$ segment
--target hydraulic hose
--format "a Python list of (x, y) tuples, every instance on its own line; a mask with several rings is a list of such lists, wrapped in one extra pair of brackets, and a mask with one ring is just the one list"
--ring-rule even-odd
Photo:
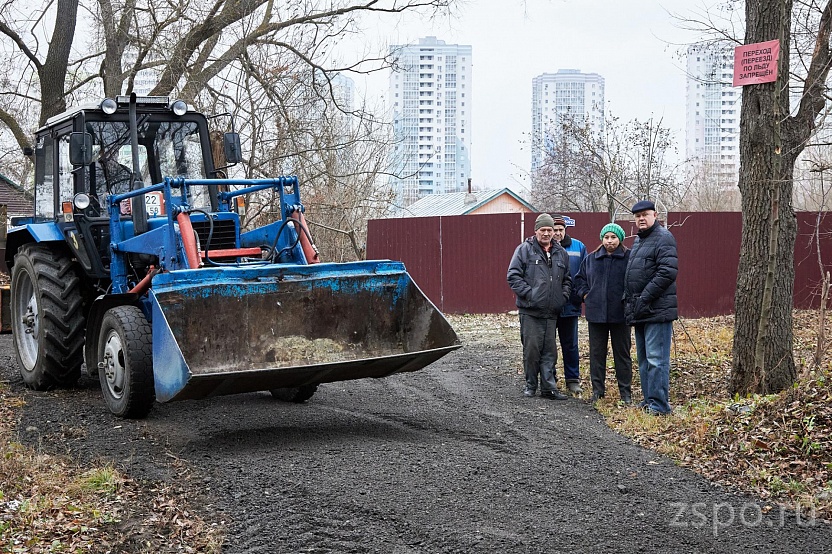
[(195, 269), (199, 268), (200, 259), (193, 227), (188, 213), (180, 212), (177, 216), (177, 221), (179, 225), (187, 262), (190, 269)]

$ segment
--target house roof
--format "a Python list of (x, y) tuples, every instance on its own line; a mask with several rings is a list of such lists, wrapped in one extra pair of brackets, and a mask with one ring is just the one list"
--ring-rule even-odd
[[(428, 195), (400, 211), (400, 217), (424, 217), (437, 216), (466, 215), (474, 211), (503, 194), (508, 194), (532, 212), (538, 211), (526, 201), (508, 188), (501, 189), (476, 191), (472, 193), (462, 192)], [(467, 204), (466, 199), (470, 193), (472, 197)]]
[(18, 185), (4, 175), (0, 174), (0, 205), (7, 205), (7, 214), (10, 218), (13, 215), (25, 215), (30, 216), (33, 212), (33, 205), (31, 196), (27, 193)]

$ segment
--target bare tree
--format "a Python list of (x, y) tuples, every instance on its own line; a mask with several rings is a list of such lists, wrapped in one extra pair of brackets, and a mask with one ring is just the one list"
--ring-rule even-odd
[[(779, 72), (777, 82), (743, 87), (740, 127), (740, 184), (743, 230), (735, 302), (735, 327), (730, 390), (736, 394), (780, 392), (797, 378), (793, 350), (792, 312), (794, 279), (794, 249), (797, 231), (793, 200), (795, 164), (827, 115), (828, 77), (832, 55), (829, 44), (832, 7), (828, 1), (778, 0), (744, 2), (744, 18), (738, 19), (740, 2), (725, 2), (727, 16), (719, 22), (707, 13), (683, 20), (686, 26), (710, 33), (714, 40), (736, 41), (744, 21), (746, 45), (776, 39), (780, 42)], [(792, 110), (791, 97), (799, 98)]]
[(532, 200), (539, 209), (550, 211), (607, 211), (612, 218), (622, 202), (635, 198), (661, 198), (664, 205), (676, 205), (680, 196), (676, 175), (676, 167), (669, 164), (667, 155), (674, 147), (669, 130), (650, 120), (643, 122), (635, 120), (622, 124), (617, 118), (611, 116), (606, 119), (604, 130), (594, 130), (589, 122), (583, 119), (566, 117), (562, 118), (557, 128), (545, 133), (543, 149), (546, 153), (543, 164), (532, 177)]
[[(829, 307), (830, 285), (830, 273), (823, 258), (824, 250), (822, 245), (828, 243), (831, 233), (821, 231), (823, 220), (826, 216), (830, 199), (830, 184), (824, 180), (824, 173), (832, 169), (832, 165), (816, 161), (809, 173), (817, 177), (817, 187), (812, 187), (817, 194), (813, 195), (811, 200), (817, 205), (814, 227), (811, 240), (813, 245), (817, 260), (820, 277), (819, 294), (819, 308), (817, 334), (817, 341), (812, 368), (816, 370), (821, 367), (825, 353), (829, 346), (826, 342), (826, 315)], [(819, 154), (816, 150), (813, 154)], [(806, 370), (810, 369), (807, 365)]]
[[(363, 104), (355, 107), (346, 95), (351, 89), (343, 75), (314, 79), (309, 68), (291, 59), (278, 57), (263, 58), (269, 53), (255, 50), (249, 56), (244, 72), (224, 72), (223, 79), (235, 86), (212, 86), (208, 88), (209, 103), (230, 112), (241, 125), (238, 130), (251, 147), (250, 157), (242, 169), (246, 177), (257, 178), (285, 174), (297, 175), (301, 183), (302, 200), (307, 208), (306, 217), (311, 224), (323, 259), (329, 261), (355, 260), (363, 257), (367, 219), (381, 216), (393, 200), (391, 191), (380, 182), (387, 171), (388, 151), (392, 142), (390, 126), (377, 121)], [(277, 198), (265, 193), (249, 196), (246, 223), (260, 225), (282, 218)]]
[(662, 126), (662, 118), (657, 122), (652, 119), (645, 121), (632, 120), (626, 127), (626, 142), (630, 147), (628, 151), (629, 163), (632, 168), (631, 180), (628, 184), (631, 194), (637, 198), (659, 198), (668, 207), (678, 205), (680, 195), (677, 173), (678, 167), (669, 161), (669, 154), (677, 150), (669, 129)]
[(677, 208), (684, 211), (703, 211), (707, 212), (728, 211), (740, 211), (740, 196), (738, 187), (734, 184), (727, 185), (718, 161), (695, 160), (687, 162), (688, 174), (685, 185), (680, 192), (681, 198)]
[(819, 212), (832, 210), (832, 178), (829, 173), (832, 168), (832, 151), (828, 145), (809, 147), (795, 170), (794, 202), (795, 209), (799, 211), (808, 211)]
[(556, 131), (550, 129), (545, 132), (543, 149), (545, 154), (542, 166), (536, 171), (532, 178), (532, 202), (540, 209), (546, 211), (595, 211), (594, 198), (600, 197), (597, 184), (603, 177), (603, 159), (599, 160), (595, 155), (600, 150), (596, 136), (587, 120), (563, 116)]
[[(13, 70), (4, 77), (7, 93), (0, 96), (0, 139), (14, 140), (18, 147), (29, 146), (28, 137), (36, 124), (65, 109), (66, 98), (122, 94), (134, 90), (141, 75), (150, 73), (156, 84), (150, 94), (180, 97), (210, 113), (230, 112), (251, 154), (243, 165), (229, 171), (251, 177), (293, 173), (301, 178), (308, 219), (319, 227), (324, 257), (332, 261), (362, 257), (366, 219), (387, 209), (391, 201), (388, 189), (379, 184), (378, 175), (387, 170), (390, 129), (363, 106), (354, 107), (339, 91), (338, 81), (343, 75), (368, 73), (389, 67), (393, 60), (385, 55), (365, 54), (347, 62), (335, 55), (342, 39), (360, 31), (362, 15), (394, 16), (405, 11), (421, 11), (427, 15), (450, 11), (455, 0), (292, 0), (280, 3), (269, 0), (188, 0), (176, 3), (145, 0), (79, 0), (58, 0), (57, 4), (45, 1), (22, 7), (9, 1), (0, 5), (0, 38)], [(277, 218), (271, 199), (252, 198), (248, 219)], [(93, 32), (75, 34), (76, 20)], [(14, 174), (22, 180), (28, 174), (25, 166)], [(54, 28), (46, 28), (44, 21), (55, 20)], [(0, 147), (0, 164), (5, 159)]]
[[(300, 62), (310, 69), (312, 80), (327, 83), (328, 75), (339, 72), (367, 73), (390, 66), (386, 54), (342, 62), (333, 53), (341, 39), (359, 31), (361, 14), (395, 15), (403, 12), (423, 10), (431, 13), (450, 9), (455, 0), (295, 0), (279, 3), (269, 0), (192, 0), (176, 3), (141, 0), (63, 0), (28, 3), (6, 1), (0, 5), (0, 35), (12, 84), (0, 98), (0, 121), (20, 146), (29, 146), (28, 138), (34, 123), (30, 118), (35, 111), (38, 124), (65, 109), (67, 98), (73, 95), (114, 95), (132, 90), (140, 71), (153, 71), (158, 81), (151, 94), (177, 96), (197, 104), (211, 84), (226, 71), (243, 69), (247, 55), (259, 48)], [(76, 25), (83, 15), (92, 33), (76, 34)], [(78, 44), (80, 35), (88, 38), (86, 43)]]
[[(795, 382), (796, 370), (793, 355), (792, 305), (794, 279), (794, 249), (797, 229), (792, 200), (795, 161), (807, 144), (825, 107), (830, 59), (830, 25), (832, 21), (832, 5), (827, 2), (810, 5), (784, 0), (762, 0), (746, 3), (746, 44), (778, 39), (781, 47), (778, 80), (772, 83), (744, 87), (741, 117), (741, 164), (739, 186), (742, 195), (743, 229), (735, 304), (736, 310), (731, 391), (741, 393), (768, 393), (782, 390)], [(798, 109), (791, 116), (789, 90), (792, 44), (803, 63), (803, 87)], [(805, 13), (806, 28), (814, 31), (814, 49), (805, 49), (805, 36), (791, 37), (792, 19)]]

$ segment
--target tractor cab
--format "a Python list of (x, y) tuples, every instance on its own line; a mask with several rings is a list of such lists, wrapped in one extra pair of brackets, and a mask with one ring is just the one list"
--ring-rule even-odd
[[(35, 180), (35, 212), (32, 218), (21, 220), (22, 224), (55, 223), (90, 278), (107, 281), (110, 268), (110, 216), (106, 198), (162, 182), (164, 178), (201, 179), (215, 178), (219, 172), (213, 160), (207, 118), (180, 100), (171, 102), (167, 97), (135, 97), (133, 116), (128, 95), (92, 104), (84, 104), (53, 117), (36, 133), (34, 150)], [(120, 203), (120, 216), (126, 219), (142, 219), (135, 228), (148, 229), (153, 227), (152, 219), (165, 215), (166, 205), (163, 192), (153, 191), (138, 197), (137, 201)], [(207, 212), (216, 211), (219, 185), (192, 188), (188, 200), (189, 207)], [(226, 132), (224, 149), (237, 162), (232, 153), (239, 152), (239, 136)], [(15, 244), (7, 251), (13, 253)], [(131, 132), (135, 128), (135, 142)]]

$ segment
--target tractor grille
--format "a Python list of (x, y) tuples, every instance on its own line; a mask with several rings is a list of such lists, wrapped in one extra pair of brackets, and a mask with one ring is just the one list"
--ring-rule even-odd
[(210, 227), (210, 223), (206, 221), (195, 221), (191, 224), (199, 237), (201, 248), (203, 250), (233, 249), (237, 247), (236, 240), (237, 236), (235, 222), (232, 220), (215, 220), (213, 226), (213, 231), (210, 244), (208, 242)]

